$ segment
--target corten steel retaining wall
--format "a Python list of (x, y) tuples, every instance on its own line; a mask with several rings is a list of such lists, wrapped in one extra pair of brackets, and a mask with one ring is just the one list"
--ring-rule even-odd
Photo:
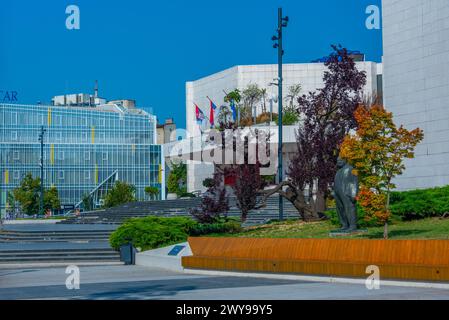
[(284, 239), (262, 238), (235, 238), (191, 237), (188, 241), (194, 256), (186, 256), (182, 258), (183, 267), (191, 269), (208, 269), (233, 271), (290, 273), (329, 276), (339, 276), (361, 278), (367, 278), (366, 267), (373, 264), (380, 268), (380, 279), (389, 279), (423, 280), (436, 281), (449, 281), (449, 240), (376, 240), (354, 239)]

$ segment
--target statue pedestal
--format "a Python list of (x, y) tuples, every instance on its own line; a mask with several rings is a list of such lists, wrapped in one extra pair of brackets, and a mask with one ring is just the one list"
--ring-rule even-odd
[(341, 237), (355, 235), (367, 233), (369, 231), (366, 229), (356, 229), (358, 230), (346, 231), (341, 231), (335, 230), (337, 231), (332, 231), (329, 233), (329, 237)]

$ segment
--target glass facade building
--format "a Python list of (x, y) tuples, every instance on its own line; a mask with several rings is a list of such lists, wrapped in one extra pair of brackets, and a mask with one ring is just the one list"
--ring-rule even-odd
[(3, 211), (5, 207), (7, 193), (19, 185), (23, 177), (30, 172), (36, 177), (40, 177), (40, 143), (38, 139), (42, 126), (45, 130), (43, 159), (44, 167), (44, 184), (46, 188), (56, 185), (62, 205), (79, 206), (85, 194), (92, 194), (96, 200), (95, 205), (101, 205), (101, 192), (116, 180), (124, 181), (135, 186), (137, 199), (146, 199), (144, 189), (147, 185), (160, 188), (159, 198), (165, 197), (165, 189), (163, 173), (163, 159), (161, 155), (161, 146), (156, 144), (156, 117), (136, 108), (126, 108), (119, 105), (109, 104), (92, 107), (77, 107), (0, 104), (0, 169), (1, 175), (0, 206)]

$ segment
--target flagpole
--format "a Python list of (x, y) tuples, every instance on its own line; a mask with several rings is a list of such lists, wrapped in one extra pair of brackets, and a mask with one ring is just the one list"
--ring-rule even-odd
[[(210, 98), (211, 97), (207, 96), (205, 97), (209, 100), (210, 104), (210, 113), (214, 118), (213, 123), (211, 123), (211, 119), (209, 119), (210, 128), (213, 129), (214, 124), (215, 126), (215, 110), (217, 107)], [(215, 107), (215, 108), (213, 107), (214, 105)]]

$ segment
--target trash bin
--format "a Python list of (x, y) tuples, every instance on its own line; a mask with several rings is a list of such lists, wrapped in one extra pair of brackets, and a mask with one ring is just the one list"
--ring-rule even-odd
[(132, 244), (133, 243), (126, 243), (128, 244), (121, 245), (120, 248), (120, 260), (126, 264), (124, 265), (134, 265), (135, 263), (135, 249)]

